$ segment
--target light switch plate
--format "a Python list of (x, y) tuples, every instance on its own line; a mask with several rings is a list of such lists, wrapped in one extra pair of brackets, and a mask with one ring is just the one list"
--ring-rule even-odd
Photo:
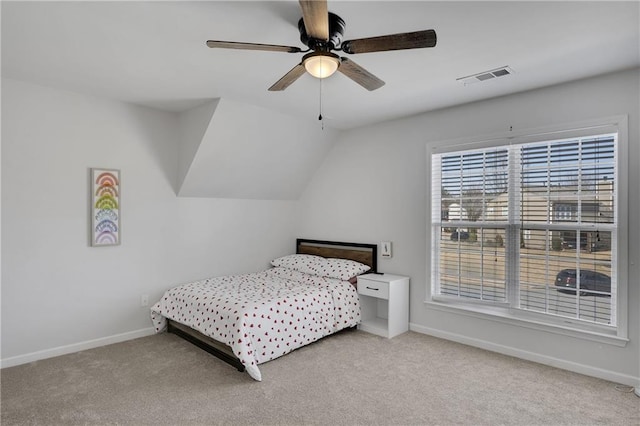
[(381, 249), (381, 256), (384, 258), (391, 258), (392, 256), (392, 243), (387, 241), (388, 242), (382, 242), (380, 243)]

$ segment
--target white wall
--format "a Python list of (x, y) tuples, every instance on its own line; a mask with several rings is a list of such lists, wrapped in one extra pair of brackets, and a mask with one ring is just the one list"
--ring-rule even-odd
[[(328, 128), (324, 130), (316, 120), (297, 118), (275, 111), (224, 98), (219, 100), (211, 112), (207, 128), (189, 162), (189, 168), (177, 194), (181, 196), (192, 196), (214, 198), (230, 198), (280, 200), (297, 200), (335, 141), (337, 131)], [(191, 125), (195, 120), (187, 120), (185, 124)], [(184, 112), (182, 116), (190, 116), (191, 112)], [(200, 116), (199, 108), (194, 111)]]
[[(2, 335), (2, 365), (6, 366), (149, 333), (151, 325), (148, 308), (140, 307), (140, 296), (148, 293), (153, 304), (170, 285), (208, 276), (252, 271), (265, 268), (272, 257), (292, 252), (295, 243), (292, 226), (295, 210), (294, 202), (187, 198), (178, 198), (175, 193), (178, 171), (179, 115), (4, 79), (2, 83)], [(122, 188), (122, 243), (119, 247), (89, 247), (89, 167), (117, 168), (121, 170)]]
[[(300, 234), (316, 238), (375, 243), (382, 241), (393, 241), (393, 258), (380, 260), (380, 270), (409, 275), (411, 279), (410, 321), (412, 329), (634, 385), (639, 384), (640, 294), (638, 279), (640, 272), (638, 264), (640, 235), (639, 164), (640, 154), (639, 127), (639, 73), (638, 69), (429, 113), (352, 131), (342, 136), (309, 185), (300, 203)], [(544, 127), (621, 114), (629, 114), (629, 228), (631, 235), (629, 239), (629, 343), (623, 348), (430, 309), (425, 305), (429, 263), (427, 223), (427, 199), (431, 189), (426, 175), (427, 151), (431, 144), (454, 139), (506, 133), (512, 125), (514, 130)]]

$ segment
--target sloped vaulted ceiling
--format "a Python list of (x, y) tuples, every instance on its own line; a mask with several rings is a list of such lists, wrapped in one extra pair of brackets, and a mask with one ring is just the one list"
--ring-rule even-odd
[(297, 200), (314, 173), (335, 141), (337, 131), (321, 126), (318, 121), (297, 119), (274, 111), (225, 99), (216, 99), (180, 114), (182, 140), (180, 145), (178, 195), (188, 197), (201, 197), (282, 200)]

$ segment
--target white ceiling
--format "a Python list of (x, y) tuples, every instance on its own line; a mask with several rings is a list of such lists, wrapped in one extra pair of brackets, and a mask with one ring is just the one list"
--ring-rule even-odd
[[(267, 88), (299, 62), (302, 54), (214, 49), (205, 46), (208, 39), (302, 46), (296, 24), (301, 15), (297, 1), (264, 2), (226, 1), (134, 2), (2, 2), (2, 76), (173, 111), (184, 111), (210, 99), (225, 98), (269, 109), (308, 120), (318, 116), (320, 101), (320, 81), (306, 74), (283, 92), (267, 92)], [(369, 92), (339, 73), (322, 82), (322, 109), (326, 126), (345, 129), (380, 121), (629, 68), (640, 66), (640, 2), (527, 2), (329, 1), (329, 9), (346, 20), (345, 39), (349, 39), (435, 28), (439, 39), (436, 48), (349, 55), (353, 60), (386, 82), (380, 90)], [(466, 86), (455, 79), (506, 65), (510, 66), (516, 74)]]

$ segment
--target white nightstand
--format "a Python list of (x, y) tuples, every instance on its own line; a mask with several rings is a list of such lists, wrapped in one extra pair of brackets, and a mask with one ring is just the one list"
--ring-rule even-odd
[(385, 337), (390, 338), (408, 331), (409, 311), (409, 277), (387, 274), (366, 274), (358, 277), (357, 288), (360, 298), (362, 318), (358, 329)]

